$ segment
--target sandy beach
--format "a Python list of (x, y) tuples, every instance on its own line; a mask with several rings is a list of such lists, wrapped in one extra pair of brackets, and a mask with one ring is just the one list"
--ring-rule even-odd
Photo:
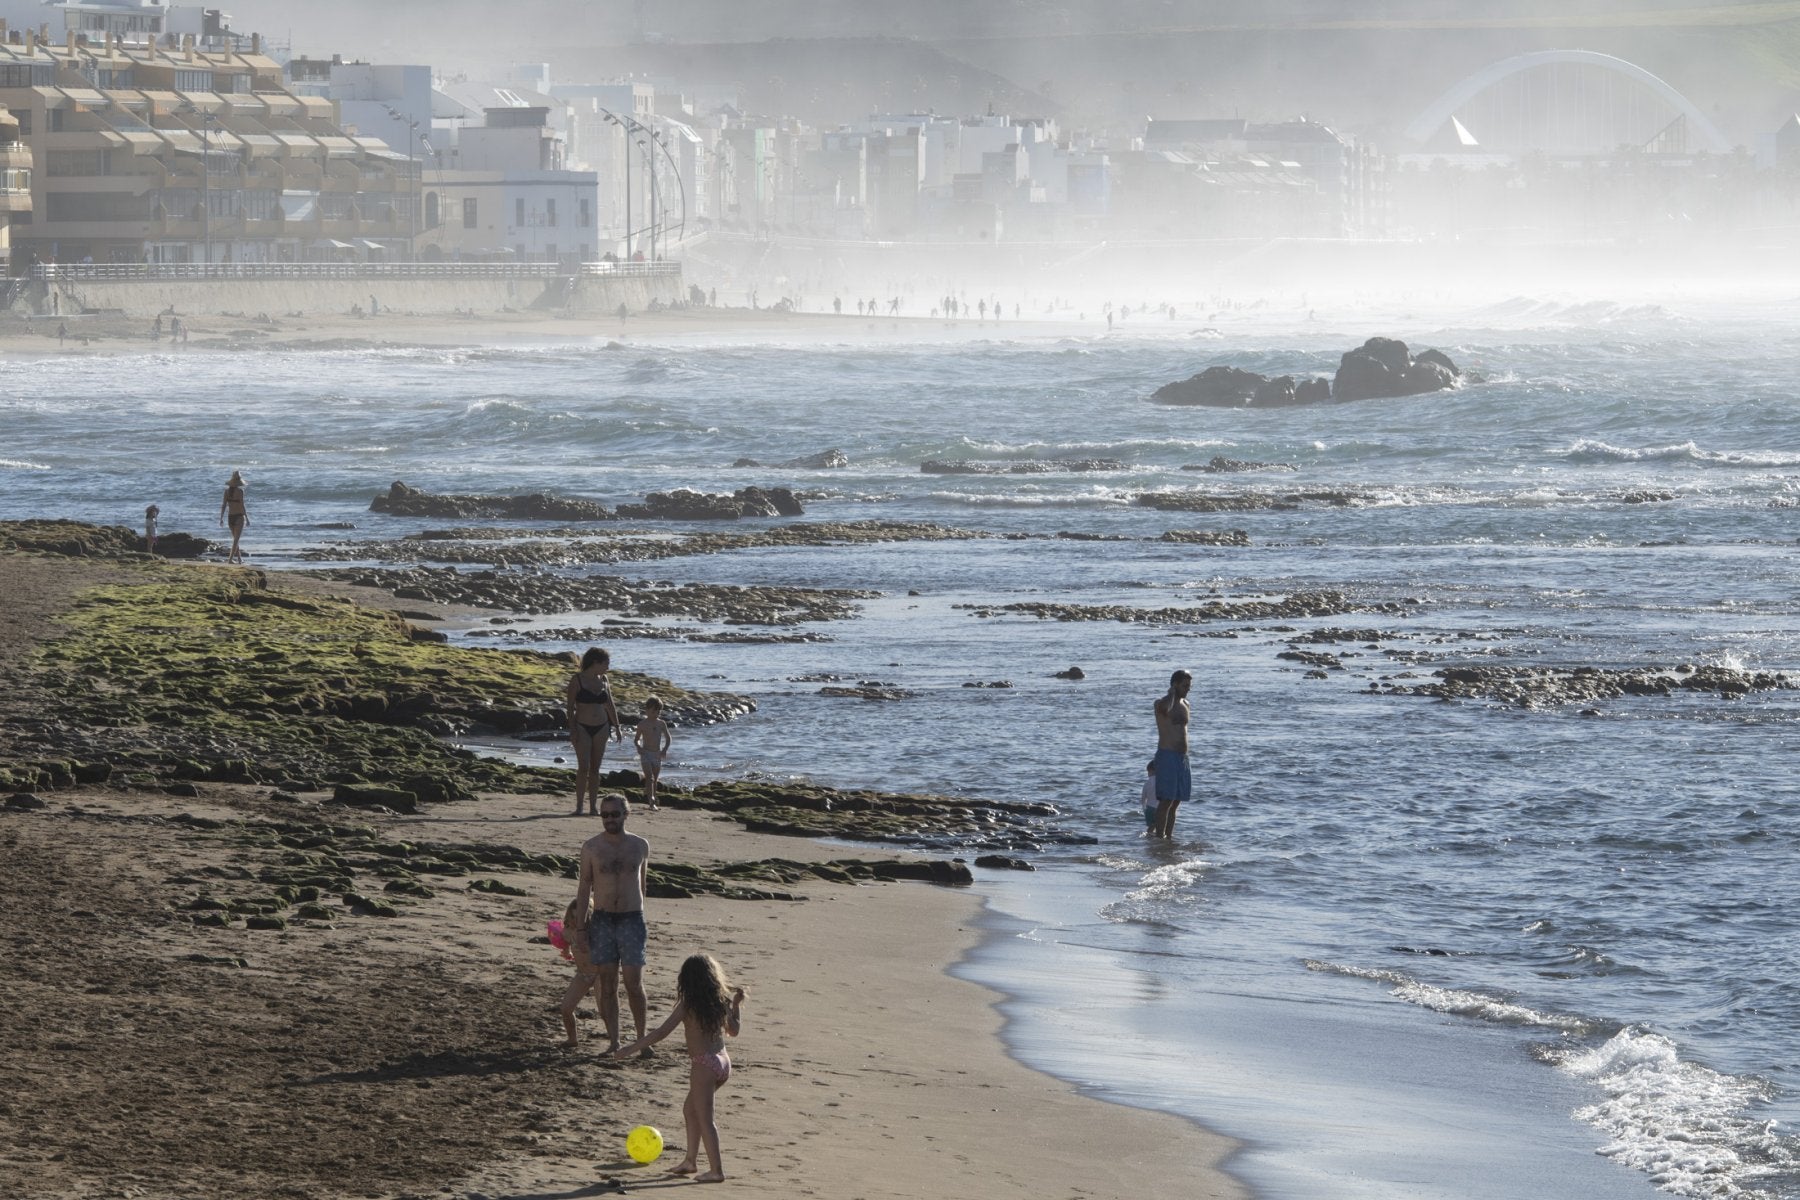
[[(919, 313), (873, 316), (741, 307), (698, 307), (618, 316), (530, 311), (452, 314), (387, 311), (376, 317), (332, 313), (205, 315), (186, 317), (188, 340), (154, 339), (152, 318), (107, 314), (43, 317), (0, 316), (0, 356), (217, 352), (259, 349), (350, 348), (381, 344), (432, 346), (503, 345), (517, 343), (706, 339), (774, 341), (863, 340), (877, 339), (946, 340), (1099, 336), (1110, 332), (1100, 313), (993, 320), (935, 318)], [(1119, 334), (1185, 334), (1210, 322), (1192, 315), (1179, 321), (1147, 318), (1117, 326)]]
[[(214, 781), (151, 787), (128, 774), (97, 784), (39, 788), (0, 807), (6, 883), (0, 890), (0, 931), (11, 966), (0, 978), (0, 1008), (9, 1014), (0, 1071), (0, 1194), (33, 1197), (237, 1197), (586, 1196), (679, 1185), (622, 1153), (626, 1130), (648, 1122), (679, 1144), (686, 1061), (677, 1035), (647, 1062), (601, 1063), (592, 1005), (584, 1006), (582, 1048), (563, 1052), (556, 1007), (569, 973), (541, 935), (573, 894), (573, 883), (553, 870), (496, 869), (481, 847), (507, 847), (512, 865), (573, 854), (594, 823), (563, 814), (563, 796), (489, 794), (408, 814), (344, 809), (326, 794)], [(1023, 886), (988, 874), (974, 892), (917, 882), (793, 884), (784, 900), (699, 895), (650, 902), (651, 950), (646, 982), (653, 1021), (668, 1010), (680, 957), (707, 949), (750, 991), (734, 1077), (718, 1098), (728, 1186), (743, 1194), (822, 1197), (1041, 1196), (1226, 1197), (1247, 1194), (1219, 1168), (1233, 1144), (1173, 1117), (1100, 1103), (1009, 1059), (993, 994), (946, 972), (978, 940), (979, 887)], [(0, 670), (6, 682), (0, 756), (14, 758), (40, 678), (38, 652), (86, 587), (139, 580), (143, 564), (12, 553), (0, 558)], [(815, 840), (755, 834), (719, 811), (666, 807), (632, 816), (658, 863), (710, 869), (733, 863), (882, 857)], [(348, 893), (322, 896), (330, 919), (282, 919), (280, 928), (196, 924), (196, 901), (266, 891), (283, 868), (352, 873), (363, 892), (404, 875), (410, 890), (357, 910)], [(397, 845), (444, 875), (384, 870)]]

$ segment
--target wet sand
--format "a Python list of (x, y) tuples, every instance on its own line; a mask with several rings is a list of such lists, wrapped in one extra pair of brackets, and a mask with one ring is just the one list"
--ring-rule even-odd
[[(395, 817), (320, 805), (321, 795), (272, 800), (268, 788), (201, 782), (194, 797), (102, 786), (41, 792), (44, 808), (0, 807), (0, 935), (10, 966), (0, 977), (6, 1051), (0, 1055), (0, 1194), (57, 1200), (101, 1196), (241, 1197), (588, 1196), (659, 1185), (658, 1168), (635, 1166), (622, 1152), (627, 1129), (648, 1122), (679, 1144), (686, 1061), (677, 1034), (649, 1062), (601, 1063), (591, 1003), (580, 1021), (585, 1044), (565, 1053), (556, 1008), (570, 970), (538, 939), (575, 890), (560, 875), (489, 871), (432, 880), (431, 896), (395, 897), (392, 918), (334, 910), (332, 918), (270, 930), (197, 926), (188, 905), (197, 897), (268, 890), (257, 871), (283, 861), (308, 828), (370, 826), (376, 838), (423, 845), (489, 843), (568, 856), (594, 829), (591, 819), (563, 816), (561, 798), (490, 796)], [(652, 955), (646, 975), (652, 1022), (668, 1011), (680, 957), (704, 948), (751, 990), (731, 1083), (719, 1094), (719, 1122), (731, 1187), (745, 1195), (847, 1197), (1244, 1196), (1218, 1166), (1233, 1144), (1177, 1118), (1100, 1103), (1007, 1057), (992, 993), (946, 972), (977, 940), (978, 895), (919, 883), (849, 884), (801, 884), (804, 900), (652, 899)], [(666, 810), (632, 816), (658, 860), (704, 865), (769, 858), (830, 859), (846, 851), (814, 841), (753, 834), (711, 812)], [(14, 674), (76, 589), (110, 572), (94, 564), (11, 554), (0, 560), (0, 612), (30, 604), (34, 618), (0, 625), (0, 673)], [(491, 878), (522, 894), (471, 890), (474, 878)]]

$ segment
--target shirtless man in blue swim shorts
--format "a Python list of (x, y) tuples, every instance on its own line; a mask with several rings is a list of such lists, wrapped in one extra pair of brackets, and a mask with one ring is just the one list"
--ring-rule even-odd
[(1172, 837), (1176, 810), (1190, 796), (1191, 780), (1188, 758), (1188, 731), (1190, 708), (1187, 698), (1191, 685), (1191, 675), (1186, 670), (1177, 670), (1172, 675), (1167, 693), (1155, 703), (1154, 710), (1158, 736), (1158, 748), (1154, 759), (1155, 789), (1158, 806), (1150, 834), (1157, 837)]
[(591, 896), (592, 908), (589, 924), (590, 961), (599, 970), (597, 983), (600, 1013), (607, 1030), (610, 1053), (620, 1047), (617, 988), (622, 979), (639, 1041), (646, 1033), (646, 999), (641, 980), (647, 937), (643, 911), (649, 849), (646, 839), (623, 830), (630, 804), (622, 794), (602, 796), (598, 807), (604, 831), (587, 840), (582, 847), (576, 911), (586, 911)]

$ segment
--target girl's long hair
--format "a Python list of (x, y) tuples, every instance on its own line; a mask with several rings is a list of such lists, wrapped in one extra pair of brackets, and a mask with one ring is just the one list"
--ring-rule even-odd
[(678, 993), (703, 1030), (712, 1034), (723, 1028), (730, 1011), (730, 987), (720, 966), (710, 955), (698, 954), (686, 958), (678, 974)]

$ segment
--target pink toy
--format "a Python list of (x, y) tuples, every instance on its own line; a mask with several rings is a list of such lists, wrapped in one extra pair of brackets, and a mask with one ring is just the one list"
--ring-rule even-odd
[(559, 950), (566, 950), (570, 945), (564, 933), (562, 920), (552, 920), (547, 923), (546, 928), (551, 944)]

